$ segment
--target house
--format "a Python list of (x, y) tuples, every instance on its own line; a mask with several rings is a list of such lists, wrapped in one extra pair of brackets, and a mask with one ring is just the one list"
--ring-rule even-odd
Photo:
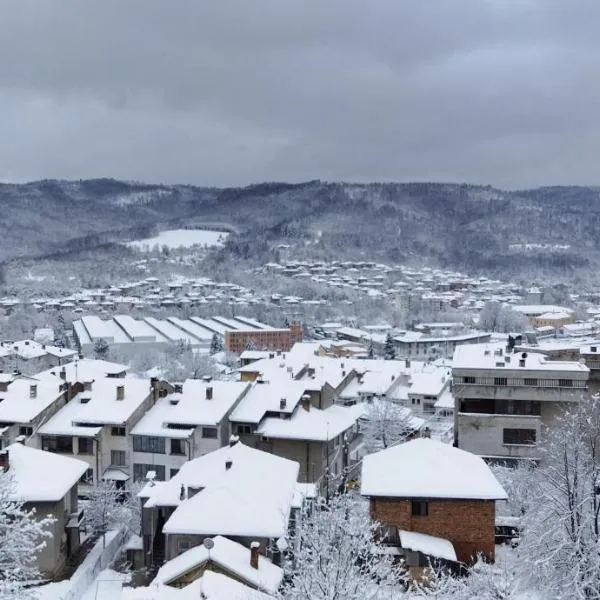
[(275, 594), (281, 585), (283, 578), (283, 569), (275, 565), (265, 557), (260, 555), (258, 543), (248, 548), (223, 536), (216, 536), (212, 538), (205, 538), (211, 542), (193, 547), (164, 564), (159, 570), (152, 583), (159, 585), (166, 585), (179, 588), (184, 587), (195, 581), (209, 571), (221, 573), (252, 588), (271, 594)]
[(24, 503), (25, 509), (34, 509), (37, 517), (53, 517), (54, 521), (50, 527), (50, 536), (36, 558), (38, 567), (41, 573), (49, 577), (57, 573), (68, 559), (76, 555), (80, 545), (80, 528), (84, 513), (78, 508), (78, 482), (87, 470), (87, 464), (79, 460), (61, 456), (15, 443), (0, 451), (0, 467), (11, 476), (14, 482), (14, 500)]
[(390, 545), (401, 548), (409, 567), (425, 567), (424, 555), (447, 560), (472, 564), (480, 553), (489, 561), (494, 561), (495, 501), (508, 499), (506, 493), (483, 460), (478, 456), (432, 439), (420, 438), (366, 456), (363, 460), (361, 486), (361, 494), (369, 499), (371, 518), (381, 524), (381, 534)]
[(322, 394), (320, 385), (311, 379), (307, 380), (279, 379), (274, 378), (270, 381), (257, 380), (230, 415), (231, 431), (249, 445), (297, 462), (300, 466), (299, 482), (318, 483), (324, 492), (329, 485), (333, 487), (342, 483), (342, 479), (359, 459), (357, 452), (361, 438), (358, 429), (358, 420), (364, 410), (360, 407), (333, 406), (333, 398), (322, 408), (328, 397)]
[(150, 473), (149, 482), (139, 495), (143, 502), (142, 533), (146, 563), (159, 565), (203, 543), (204, 538), (222, 535), (249, 548), (254, 541), (259, 543), (261, 553), (278, 562), (280, 555), (278, 540), (287, 538), (303, 501), (298, 483), (299, 463), (248, 447), (233, 437), (229, 445), (185, 463), (177, 474), (166, 482), (155, 481)]
[(274, 600), (272, 596), (247, 586), (225, 575), (211, 571), (206, 571), (200, 578), (184, 588), (175, 588), (160, 584), (153, 584), (147, 587), (122, 587), (120, 600), (247, 600)]
[(40, 426), (65, 405), (68, 397), (68, 386), (60, 379), (39, 378), (0, 374), (0, 449), (14, 442), (19, 435), (30, 439), (36, 433)]
[(148, 471), (155, 471), (157, 480), (168, 480), (176, 474), (185, 462), (226, 445), (229, 439), (229, 415), (249, 390), (250, 384), (241, 382), (213, 381), (209, 378), (204, 380), (187, 379), (182, 385), (175, 385), (175, 391), (158, 400), (131, 430), (133, 454), (132, 458), (134, 479), (143, 479)]
[(42, 450), (76, 457), (88, 463), (87, 480), (97, 482), (102, 478), (123, 482), (136, 475), (133, 468), (131, 443), (129, 435), (134, 426), (154, 403), (156, 392), (147, 380), (130, 378), (123, 379), (107, 377), (84, 382), (81, 390), (37, 431)]
[(1, 350), (0, 355), (0, 369), (4, 371), (17, 371), (21, 373), (32, 374), (42, 370), (61, 365), (73, 360), (77, 355), (77, 351), (70, 349), (49, 345), (31, 340), (23, 340), (12, 342), (2, 342), (0, 345)]
[(535, 459), (539, 457), (536, 445), (541, 440), (543, 426), (551, 427), (563, 408), (574, 402), (578, 402), (582, 394), (587, 392), (590, 369), (586, 365), (573, 361), (548, 360), (543, 354), (531, 352), (518, 352), (502, 343), (458, 347), (454, 355), (452, 373), (455, 402), (454, 427), (455, 446), (491, 459), (513, 462), (524, 458)]

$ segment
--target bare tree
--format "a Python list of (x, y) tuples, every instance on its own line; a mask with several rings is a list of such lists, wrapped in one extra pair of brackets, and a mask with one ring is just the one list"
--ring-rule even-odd
[(375, 452), (397, 444), (407, 439), (418, 430), (418, 423), (409, 408), (397, 405), (388, 400), (376, 398), (367, 404), (367, 410), (361, 422), (361, 428), (363, 433), (365, 446), (369, 453)]

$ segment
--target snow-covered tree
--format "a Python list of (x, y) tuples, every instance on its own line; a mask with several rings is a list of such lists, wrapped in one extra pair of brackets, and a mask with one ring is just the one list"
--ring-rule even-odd
[(95, 342), (93, 349), (94, 354), (94, 358), (104, 360), (108, 357), (109, 350), (110, 348), (107, 342), (103, 339), (100, 339)]
[(429, 577), (423, 582), (414, 584), (414, 589), (407, 595), (410, 600), (418, 598), (433, 600), (515, 600), (528, 598), (517, 573), (516, 558), (509, 554), (500, 559), (493, 565), (480, 560), (463, 576), (454, 576), (447, 572), (432, 569)]
[(95, 535), (103, 535), (103, 547), (105, 543), (105, 534), (118, 523), (123, 495), (122, 490), (118, 489), (114, 481), (103, 479), (91, 488), (87, 505), (85, 511), (85, 524), (91, 531)]
[(223, 343), (220, 337), (217, 333), (214, 333), (211, 340), (210, 349), (210, 354), (213, 355), (217, 353), (222, 351), (224, 348)]
[(396, 357), (396, 351), (394, 341), (390, 333), (389, 332), (386, 336), (384, 347), (384, 360), (394, 360)]
[(367, 406), (366, 412), (361, 422), (361, 428), (364, 438), (364, 442), (367, 452), (372, 453), (397, 444), (405, 440), (415, 431), (414, 422), (414, 416), (408, 408), (400, 406), (388, 400), (375, 398)]
[(370, 340), (368, 345), (367, 352), (368, 359), (374, 359), (374, 351), (373, 342), (374, 341)]
[(290, 578), (280, 595), (281, 600), (373, 600), (394, 598), (399, 585), (400, 569), (393, 566), (389, 556), (382, 552), (376, 536), (377, 525), (371, 522), (368, 512), (368, 504), (360, 498), (350, 493), (333, 497), (328, 504), (323, 500), (318, 501), (310, 514), (306, 515), (300, 524), (295, 542), (296, 547), (290, 566)]
[(44, 547), (46, 538), (50, 536), (49, 529), (54, 521), (53, 517), (37, 518), (35, 510), (26, 508), (23, 504), (15, 499), (15, 484), (11, 474), (0, 469), (0, 600), (21, 600), (35, 596), (25, 586), (27, 582), (39, 579), (40, 575), (36, 565), (36, 554)]
[(523, 575), (547, 597), (577, 599), (600, 598), (600, 405), (597, 397), (584, 396), (561, 415), (552, 429), (548, 431), (541, 449), (542, 461), (531, 479), (531, 485), (535, 486), (537, 502), (525, 515), (521, 542), (518, 549), (523, 567)]
[(125, 529), (134, 534), (139, 534), (141, 527), (141, 505), (137, 495), (143, 486), (143, 482), (129, 483), (124, 487), (119, 488), (113, 480), (102, 480), (91, 489), (88, 504), (85, 511), (85, 523), (95, 535), (103, 535), (111, 529)]

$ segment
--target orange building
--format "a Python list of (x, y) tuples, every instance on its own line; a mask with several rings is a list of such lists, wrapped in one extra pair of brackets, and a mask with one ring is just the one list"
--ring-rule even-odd
[(277, 329), (271, 329), (231, 330), (225, 331), (225, 349), (230, 352), (241, 353), (247, 349), (264, 350), (274, 350), (289, 351), (294, 344), (303, 340), (303, 331), (301, 323), (294, 321), (289, 328)]

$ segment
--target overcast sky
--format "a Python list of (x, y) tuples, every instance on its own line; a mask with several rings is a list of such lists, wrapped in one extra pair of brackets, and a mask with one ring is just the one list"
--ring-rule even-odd
[(0, 15), (0, 181), (106, 176), (155, 182), (235, 185), (266, 180), (297, 181), (320, 178), (326, 180), (464, 181), (510, 188), (557, 184), (600, 184), (600, 0), (113, 0), (3, 0)]

